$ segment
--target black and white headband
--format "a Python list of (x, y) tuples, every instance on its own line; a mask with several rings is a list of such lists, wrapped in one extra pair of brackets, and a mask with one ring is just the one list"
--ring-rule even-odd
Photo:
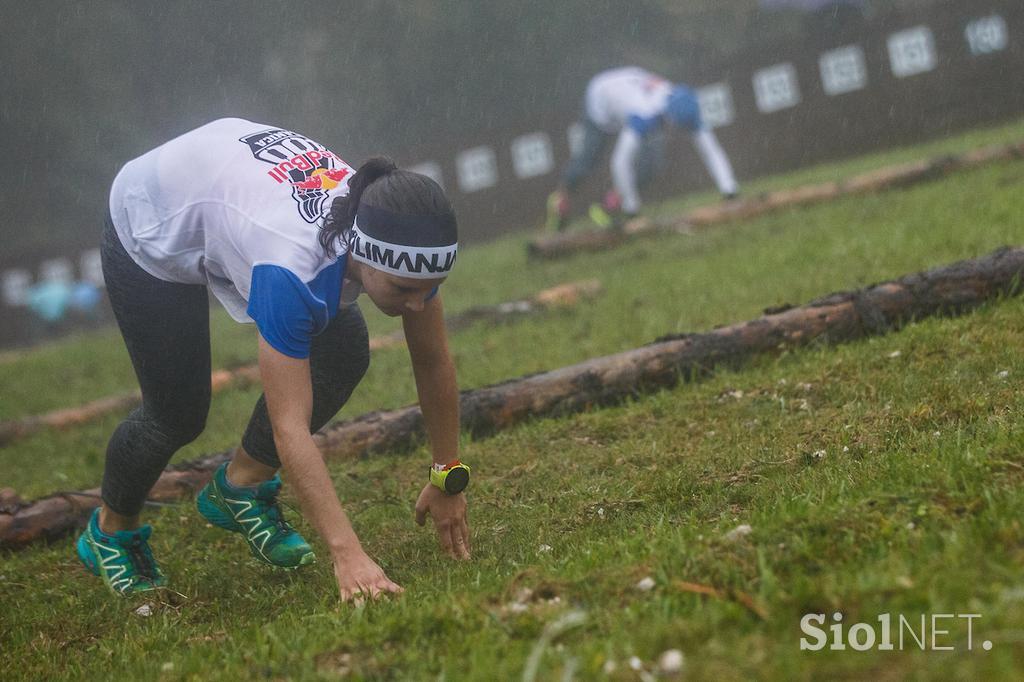
[(348, 235), (348, 250), (353, 258), (374, 268), (397, 276), (416, 279), (436, 279), (448, 276), (456, 260), (458, 243), (455, 219), (453, 215), (433, 216), (414, 216), (401, 214), (361, 203)]

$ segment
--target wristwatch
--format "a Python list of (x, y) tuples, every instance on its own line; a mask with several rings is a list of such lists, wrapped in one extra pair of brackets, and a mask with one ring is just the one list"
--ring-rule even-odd
[(431, 466), (429, 473), (429, 482), (450, 495), (455, 495), (462, 492), (467, 486), (470, 478), (470, 467), (457, 459), (445, 464), (436, 463)]

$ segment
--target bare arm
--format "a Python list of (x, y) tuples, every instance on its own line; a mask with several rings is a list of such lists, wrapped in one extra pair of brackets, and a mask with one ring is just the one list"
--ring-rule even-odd
[(726, 195), (735, 194), (739, 188), (727, 155), (722, 148), (713, 132), (709, 129), (699, 129), (693, 133), (694, 143), (704, 164), (714, 180), (721, 194)]
[(308, 359), (295, 359), (278, 352), (261, 336), (259, 340), (259, 365), (264, 391), (273, 429), (274, 439), (282, 465), (297, 496), (305, 516), (314, 526), (332, 552), (361, 551), (359, 542), (341, 506), (321, 454), (315, 444), (309, 430), (312, 408), (312, 388)]
[[(449, 353), (441, 299), (439, 295), (427, 302), (422, 311), (406, 313), (403, 317), (403, 324), (412, 363), (421, 408), (435, 463), (448, 463), (458, 458), (459, 418), (459, 399), (455, 369)], [(469, 532), (465, 494), (448, 495), (428, 482), (423, 488), (416, 503), (416, 522), (423, 525), (428, 514), (433, 519), (439, 542), (446, 553), (455, 558), (470, 559)]]
[(420, 406), (422, 411), (434, 462), (447, 463), (458, 457), (459, 418), (459, 399), (455, 369), (449, 353), (441, 296), (437, 295), (425, 304), (422, 311), (407, 313), (403, 316), (403, 325), (412, 364)]
[(347, 599), (363, 591), (374, 597), (381, 591), (401, 591), (399, 587), (386, 578), (383, 572), (365, 553), (341, 505), (322, 456), (309, 431), (312, 408), (312, 386), (308, 359), (295, 359), (280, 353), (260, 335), (259, 342), (259, 364), (262, 382), (279, 457), (290, 484), (295, 491), (305, 517), (315, 528), (328, 547), (333, 560), (342, 598)]
[(622, 200), (622, 210), (628, 214), (636, 214), (640, 208), (640, 201), (635, 172), (635, 161), (640, 147), (641, 139), (638, 132), (626, 125), (619, 136), (613, 149), (611, 161), (611, 168), (613, 183)]

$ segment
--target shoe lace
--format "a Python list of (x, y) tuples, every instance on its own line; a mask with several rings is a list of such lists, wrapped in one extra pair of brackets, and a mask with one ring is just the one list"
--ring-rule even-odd
[(140, 540), (131, 544), (126, 547), (129, 559), (135, 571), (136, 575), (144, 579), (151, 581), (155, 580), (158, 576), (156, 564), (146, 544)]
[(261, 491), (257, 494), (257, 498), (264, 507), (264, 512), (268, 519), (282, 532), (290, 533), (294, 531), (284, 518), (278, 499), (278, 490), (273, 489), (271, 490)]

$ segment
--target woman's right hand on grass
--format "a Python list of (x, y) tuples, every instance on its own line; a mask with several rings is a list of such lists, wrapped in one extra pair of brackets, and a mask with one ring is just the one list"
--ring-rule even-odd
[(358, 600), (366, 598), (375, 599), (385, 593), (400, 594), (404, 589), (389, 579), (379, 565), (363, 552), (359, 550), (358, 554), (335, 557), (334, 562), (334, 570), (342, 601)]

